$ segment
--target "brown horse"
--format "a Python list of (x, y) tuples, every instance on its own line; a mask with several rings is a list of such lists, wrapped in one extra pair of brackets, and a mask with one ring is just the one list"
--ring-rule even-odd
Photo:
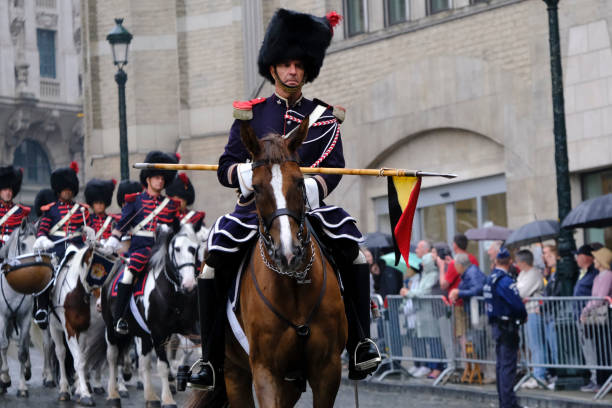
[(241, 139), (253, 158), (253, 182), (257, 211), (260, 222), (260, 236), (252, 251), (249, 263), (241, 277), (240, 306), (236, 316), (248, 340), (248, 356), (229, 328), (226, 331), (225, 388), (220, 380), (211, 395), (194, 393), (190, 406), (224, 406), (227, 401), (233, 407), (254, 407), (252, 384), (260, 407), (291, 407), (297, 402), (307, 381), (313, 391), (313, 407), (333, 407), (341, 378), (341, 354), (347, 340), (347, 322), (337, 277), (306, 226), (304, 180), (299, 168), (297, 151), (306, 137), (309, 121), (306, 117), (296, 132), (286, 139), (278, 135), (269, 135), (259, 141), (248, 122), (242, 122)]

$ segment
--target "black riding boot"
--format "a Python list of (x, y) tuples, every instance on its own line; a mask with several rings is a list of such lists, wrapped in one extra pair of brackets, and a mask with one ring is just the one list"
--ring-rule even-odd
[(37, 296), (35, 298), (36, 305), (35, 309), (34, 318), (34, 322), (38, 325), (41, 330), (45, 330), (47, 328), (49, 319), (48, 318), (48, 311), (50, 291), (50, 286)]
[(345, 269), (341, 267), (341, 277), (345, 288), (344, 298), (348, 324), (348, 332), (347, 349), (349, 356), (349, 380), (361, 380), (377, 369), (381, 361), (380, 353), (374, 342), (370, 338), (370, 303), (369, 266), (365, 264), (357, 264)]
[(224, 349), (218, 350), (218, 336), (215, 332), (215, 321), (218, 315), (218, 301), (216, 293), (215, 280), (210, 278), (206, 279), (198, 278), (198, 294), (199, 314), (201, 333), (201, 337), (202, 357), (194, 366), (188, 380), (188, 386), (192, 388), (203, 390), (210, 390), (214, 388), (215, 384), (215, 369), (213, 366), (213, 357), (219, 353), (224, 354)]
[(113, 321), (113, 326), (117, 334), (122, 335), (127, 335), (129, 331), (129, 326), (127, 322), (124, 318), (130, 298), (132, 294), (132, 285), (119, 282), (117, 285), (117, 297), (114, 302), (112, 311)]

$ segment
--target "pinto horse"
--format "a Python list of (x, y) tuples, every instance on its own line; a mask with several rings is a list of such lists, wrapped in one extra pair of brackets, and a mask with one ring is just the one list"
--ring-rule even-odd
[(144, 389), (146, 407), (158, 406), (160, 400), (153, 388), (151, 378), (151, 356), (153, 349), (158, 356), (157, 367), (162, 386), (161, 403), (163, 408), (177, 407), (171, 392), (169, 380), (170, 367), (166, 352), (166, 344), (173, 333), (192, 335), (197, 333), (196, 322), (198, 321), (196, 285), (196, 256), (198, 249), (197, 230), (204, 227), (187, 223), (182, 226), (178, 233), (174, 234), (169, 226), (163, 225), (157, 228), (155, 243), (147, 268), (148, 274), (144, 282), (144, 294), (130, 305), (132, 311), (137, 310), (138, 317), (133, 313), (127, 318), (130, 336), (118, 336), (113, 329), (111, 303), (115, 301), (112, 297), (112, 283), (116, 277), (110, 278), (103, 287), (101, 297), (102, 313), (106, 323), (107, 359), (109, 365), (108, 394), (108, 406), (121, 407), (120, 395), (117, 389), (117, 360), (131, 344), (131, 336), (135, 336)]
[(248, 340), (248, 354), (228, 328), (226, 336), (224, 381), (218, 381), (215, 390), (208, 394), (194, 391), (188, 406), (224, 406), (228, 401), (231, 407), (254, 407), (253, 384), (259, 407), (291, 407), (298, 401), (307, 381), (313, 391), (313, 407), (333, 407), (341, 379), (341, 355), (347, 340), (347, 322), (339, 283), (330, 263), (323, 255), (319, 245), (309, 231), (306, 222), (305, 193), (303, 176), (299, 168), (297, 151), (307, 136), (309, 119), (305, 118), (297, 131), (285, 139), (278, 135), (269, 135), (259, 140), (248, 123), (244, 121), (241, 128), (241, 139), (253, 158), (253, 185), (258, 216), (260, 221), (259, 239), (252, 251), (249, 262), (241, 275), (240, 290), (240, 304), (236, 317)]

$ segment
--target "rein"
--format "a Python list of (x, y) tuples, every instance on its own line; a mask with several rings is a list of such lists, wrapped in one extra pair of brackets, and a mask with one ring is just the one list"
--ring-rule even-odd
[[(171, 283), (176, 293), (180, 292), (180, 271), (182, 268), (191, 266), (194, 267), (194, 271), (197, 271), (197, 267), (195, 262), (189, 262), (177, 265), (175, 255), (173, 250), (170, 250), (171, 255), (166, 254), (166, 264), (163, 269), (164, 271), (164, 276), (169, 283)], [(169, 248), (173, 248), (173, 243), (176, 237), (176, 236), (172, 238)], [(171, 274), (167, 273), (170, 269)], [(196, 251), (197, 254), (197, 248)]]
[[(310, 336), (310, 324), (316, 312), (319, 308), (322, 302), (326, 290), (327, 274), (326, 262), (321, 256), (321, 251), (319, 247), (319, 257), (321, 258), (323, 267), (323, 283), (316, 303), (304, 323), (300, 325), (295, 324), (281, 313), (278, 309), (276, 309), (262, 291), (258, 283), (254, 270), (254, 263), (251, 262), (250, 274), (254, 285), (259, 296), (267, 307), (271, 311), (283, 322), (295, 330), (298, 337), (305, 340)], [(261, 242), (259, 244), (261, 248)]]

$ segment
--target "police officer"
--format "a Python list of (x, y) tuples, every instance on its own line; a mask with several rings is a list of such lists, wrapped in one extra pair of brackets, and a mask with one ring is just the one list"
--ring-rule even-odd
[[(56, 269), (60, 270), (66, 259), (73, 252), (66, 254), (67, 247), (72, 244), (78, 248), (83, 247), (84, 239), (82, 229), (86, 224), (89, 213), (86, 205), (74, 201), (74, 197), (79, 193), (78, 166), (77, 162), (72, 162), (69, 167), (56, 169), (51, 175), (51, 186), (58, 199), (54, 202), (41, 207), (43, 213), (38, 227), (37, 238), (34, 244), (34, 249), (53, 252), (61, 262)], [(45, 290), (36, 297), (36, 304), (34, 320), (43, 331), (48, 325), (48, 311), (49, 295), (51, 284)], [(68, 237), (73, 237), (56, 245), (54, 242)]]
[(95, 231), (95, 237), (97, 241), (104, 240), (104, 241), (110, 237), (114, 224), (119, 220), (120, 216), (116, 214), (107, 214), (106, 209), (111, 205), (114, 189), (116, 184), (116, 180), (103, 180), (94, 178), (87, 183), (84, 192), (86, 202), (92, 210), (88, 220), (88, 225)]
[(170, 185), (166, 187), (166, 194), (180, 202), (178, 214), (181, 224), (189, 223), (194, 225), (203, 223), (205, 216), (205, 212), (191, 209), (190, 208), (193, 204), (195, 200), (195, 191), (193, 186), (188, 177), (185, 173), (179, 173)]
[(0, 249), (8, 239), (14, 229), (20, 226), (23, 219), (27, 217), (30, 212), (30, 208), (13, 202), (14, 197), (19, 193), (21, 187), (23, 174), (21, 169), (17, 169), (12, 166), (4, 166), (0, 168)]
[[(241, 140), (240, 131), (242, 120), (248, 120), (258, 138), (262, 138), (271, 132), (287, 138), (307, 116), (310, 128), (307, 137), (299, 150), (300, 166), (345, 167), (340, 132), (340, 124), (344, 117), (342, 109), (335, 108), (321, 101), (305, 99), (302, 94), (302, 85), (315, 80), (323, 63), (325, 52), (331, 41), (334, 26), (339, 20), (339, 16), (333, 12), (322, 18), (280, 8), (271, 19), (259, 52), (258, 63), (259, 73), (275, 86), (275, 93), (269, 97), (234, 103), (236, 121), (231, 128), (228, 142), (219, 160), (218, 179), (223, 186), (240, 190), (239, 198), (233, 212), (219, 218), (212, 229), (208, 242), (208, 255), (198, 283), (198, 293), (203, 343), (202, 357), (199, 371), (191, 373), (189, 384), (192, 388), (207, 389), (214, 388), (214, 371), (222, 368), (224, 354), (223, 325), (214, 322), (219, 309), (220, 320), (224, 317), (225, 295), (244, 255), (257, 238), (259, 221), (256, 213), (254, 192), (252, 184), (252, 163), (248, 162), (251, 157)], [(369, 339), (370, 319), (369, 267), (358, 246), (362, 238), (354, 219), (338, 206), (324, 206), (322, 200), (333, 191), (340, 181), (341, 175), (324, 175), (305, 178), (304, 182), (312, 225), (330, 251), (339, 270), (344, 287), (345, 305), (353, 309), (347, 311), (348, 329), (349, 379), (362, 379), (375, 370), (380, 362), (380, 355), (374, 343)]]
[(496, 258), (496, 267), (487, 279), (483, 289), (489, 321), (492, 327), (493, 336), (496, 342), (496, 370), (497, 388), (500, 408), (515, 408), (520, 407), (513, 389), (516, 376), (520, 325), (526, 321), (527, 313), (524, 305), (516, 287), (514, 279), (509, 275), (508, 271), (511, 265), (511, 256), (507, 249), (501, 248)]
[[(155, 240), (155, 233), (158, 225), (166, 224), (174, 228), (178, 227), (178, 202), (162, 195), (164, 187), (170, 184), (176, 175), (176, 171), (152, 169), (143, 169), (140, 174), (140, 181), (145, 191), (125, 195), (125, 204), (122, 209), (121, 218), (114, 228), (110, 237), (103, 247), (103, 252), (109, 253), (121, 251), (121, 237), (131, 229), (132, 236), (128, 252), (129, 262), (117, 287), (117, 297), (112, 311), (114, 331), (121, 335), (127, 335), (129, 330), (128, 323), (124, 318), (132, 291), (132, 285), (134, 281), (143, 271), (148, 263)], [(158, 151), (152, 151), (147, 154), (145, 161), (149, 163), (165, 163), (176, 164), (178, 160), (174, 156)]]

